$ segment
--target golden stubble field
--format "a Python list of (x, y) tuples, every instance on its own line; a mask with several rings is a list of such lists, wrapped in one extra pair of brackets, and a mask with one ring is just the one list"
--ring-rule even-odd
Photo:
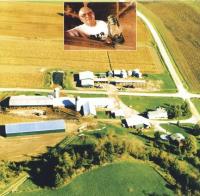
[[(52, 3), (14, 2), (10, 3), (6, 2), (0, 2), (0, 24), (1, 28), (0, 35), (0, 87), (15, 87), (38, 88), (43, 88), (44, 74), (45, 70), (57, 68), (65, 70), (76, 71), (90, 70), (93, 71), (106, 71), (110, 69), (107, 53), (106, 51), (63, 51), (63, 17), (59, 14), (63, 12), (63, 3)], [(152, 37), (142, 22), (138, 19), (137, 28), (137, 32), (138, 46), (137, 51), (109, 52), (109, 54), (113, 69), (123, 68), (128, 69), (140, 68), (144, 73), (160, 73), (163, 71), (163, 67), (157, 54), (157, 52), (152, 46)]]
[(148, 9), (148, 15), (154, 22), (158, 27), (163, 36), (167, 46), (175, 61), (180, 72), (187, 83), (189, 88), (194, 92), (200, 92), (200, 1), (167, 1), (165, 2), (150, 2), (142, 4)]

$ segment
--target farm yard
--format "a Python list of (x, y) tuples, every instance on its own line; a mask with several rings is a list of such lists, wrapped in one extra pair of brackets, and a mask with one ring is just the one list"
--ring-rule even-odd
[[(0, 66), (1, 70), (0, 77), (0, 87), (15, 87), (38, 88), (44, 88), (44, 79), (45, 71), (55, 69), (77, 71), (89, 70), (98, 72), (99, 71), (106, 71), (110, 69), (107, 51), (63, 51), (63, 17), (59, 13), (63, 13), (63, 3), (48, 3), (46, 2), (37, 4), (29, 2), (13, 2), (12, 4), (5, 2), (1, 2), (0, 23), (2, 29), (0, 37), (1, 42), (0, 49)], [(157, 74), (162, 74), (165, 70), (165, 69), (161, 62), (150, 33), (142, 22), (138, 20), (137, 29), (138, 47), (136, 51), (131, 51), (116, 53), (110, 51), (109, 54), (112, 68), (117, 69), (122, 67), (126, 69), (131, 69), (138, 68), (143, 72), (148, 74), (152, 73)], [(13, 6), (15, 7), (15, 12), (12, 12)]]
[[(178, 69), (185, 80), (189, 88), (193, 92), (200, 92), (200, 71), (199, 67), (200, 57), (200, 42), (199, 37), (200, 27), (199, 23), (200, 19), (200, 13), (199, 9), (200, 3), (196, 1), (189, 1), (175, 2), (169, 1), (167, 2), (153, 2), (143, 3), (141, 8), (156, 26), (173, 58)], [(176, 20), (173, 19), (176, 18)]]

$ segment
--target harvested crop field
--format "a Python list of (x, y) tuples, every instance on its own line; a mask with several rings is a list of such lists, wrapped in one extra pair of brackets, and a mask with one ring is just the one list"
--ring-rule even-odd
[[(12, 4), (7, 2), (1, 2), (0, 21), (1, 30), (0, 35), (0, 39), (1, 43), (0, 48), (0, 87), (23, 87), (42, 88), (44, 83), (44, 71), (51, 69), (55, 69), (77, 71), (87, 70), (96, 71), (106, 71), (110, 69), (107, 51), (64, 51), (63, 44), (63, 16), (59, 13), (63, 12), (63, 2), (45, 2), (41, 3), (25, 2), (12, 2)], [(122, 68), (129, 69), (139, 68), (146, 73), (163, 73), (164, 68), (160, 61), (157, 51), (153, 46), (153, 39), (143, 23), (138, 19), (137, 29), (138, 47), (137, 51), (116, 52), (109, 52), (112, 69)]]
[(176, 63), (179, 70), (186, 82), (190, 90), (194, 92), (200, 92), (200, 38), (199, 34), (200, 30), (200, 1), (180, 1), (176, 2), (170, 1), (164, 2), (154, 2), (142, 3), (148, 10), (143, 10), (150, 19), (154, 22), (167, 46), (172, 56)]
[[(34, 156), (39, 154), (45, 151), (47, 146), (53, 146), (55, 145), (63, 139), (65, 138), (66, 134), (67, 133), (54, 133), (52, 134), (43, 134), (27, 136), (9, 137), (8, 138), (0, 137), (0, 148), (5, 150), (0, 151), (0, 154), (1, 160), (18, 161), (24, 160), (31, 159), (31, 156)], [(31, 140), (31, 144), (30, 146), (30, 142)]]

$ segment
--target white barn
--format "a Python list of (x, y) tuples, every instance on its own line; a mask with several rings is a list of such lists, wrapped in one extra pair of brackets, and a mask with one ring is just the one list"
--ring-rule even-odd
[(135, 128), (143, 126), (144, 127), (151, 127), (151, 125), (148, 119), (138, 115), (132, 115), (132, 116), (127, 118), (123, 120), (126, 127), (131, 128)]
[(160, 107), (158, 108), (154, 111), (150, 111), (147, 113), (147, 117), (150, 119), (168, 119), (168, 114), (165, 108), (162, 108)]

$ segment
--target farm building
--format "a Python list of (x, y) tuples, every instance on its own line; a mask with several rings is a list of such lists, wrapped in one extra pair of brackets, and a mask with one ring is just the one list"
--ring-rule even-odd
[(111, 116), (115, 118), (119, 117), (120, 118), (125, 116), (125, 114), (123, 110), (121, 109), (112, 109), (110, 112)]
[(94, 78), (94, 83), (109, 83), (109, 80), (106, 78)]
[(93, 87), (94, 85), (94, 80), (92, 79), (85, 79), (81, 80), (81, 86), (84, 87)]
[(32, 122), (24, 123), (20, 123), (10, 124), (6, 124), (3, 133), (1, 130), (1, 135), (8, 136), (28, 135), (35, 134), (53, 133), (56, 132), (65, 132), (65, 124), (64, 120), (53, 120), (49, 121)]
[(147, 117), (150, 119), (168, 119), (168, 114), (166, 110), (164, 109), (166, 108), (162, 108), (160, 107), (158, 108), (154, 111), (150, 111), (147, 113)]
[(125, 71), (127, 70), (122, 70), (121, 73), (121, 77), (123, 78), (127, 78), (128, 76), (127, 72)]
[(121, 70), (113, 70), (113, 77), (121, 77)]
[(133, 115), (130, 117), (122, 120), (122, 123), (126, 126), (124, 127), (131, 128), (137, 128), (135, 129), (139, 128), (151, 127), (149, 126), (151, 126), (149, 121), (147, 121), (149, 120), (141, 116), (137, 115)]
[(99, 78), (106, 78), (107, 74), (104, 72), (100, 73), (96, 73), (95, 76), (97, 76)]
[(80, 85), (83, 87), (90, 87), (94, 86), (94, 76), (93, 72), (89, 71), (83, 71), (85, 72), (81, 72), (79, 73), (79, 77)]
[(175, 133), (170, 135), (170, 139), (173, 141), (176, 141), (180, 143), (180, 142), (185, 140), (185, 137), (180, 133)]
[(70, 107), (70, 108), (74, 106), (75, 104), (75, 100), (74, 98), (66, 97), (60, 97), (56, 98), (48, 96), (11, 96), (9, 102), (9, 107), (41, 107), (41, 106), (45, 107), (49, 106), (54, 107)]
[(133, 87), (144, 87), (146, 85), (146, 81), (144, 80), (130, 80), (120, 79), (116, 79), (118, 80), (113, 80), (109, 82), (115, 85), (121, 85), (125, 86), (129, 85), (133, 85)]
[(61, 97), (57, 98), (54, 98), (53, 101), (53, 107), (63, 107), (70, 108), (74, 108), (75, 104), (75, 98), (71, 97)]
[(42, 96), (28, 96), (23, 95), (19, 96), (11, 96), (9, 102), (9, 106), (12, 107), (19, 107), (19, 106), (23, 107), (40, 106), (53, 106), (53, 99), (52, 97)]
[(133, 69), (132, 75), (139, 78), (142, 78), (142, 74), (139, 69), (135, 69), (134, 71)]
[(94, 73), (90, 71), (85, 71), (83, 72), (79, 72), (79, 80), (90, 79), (94, 79)]
[(83, 113), (84, 116), (93, 115), (95, 116), (96, 114), (96, 109), (94, 105), (89, 102), (85, 102), (87, 103), (84, 103), (82, 107)]

